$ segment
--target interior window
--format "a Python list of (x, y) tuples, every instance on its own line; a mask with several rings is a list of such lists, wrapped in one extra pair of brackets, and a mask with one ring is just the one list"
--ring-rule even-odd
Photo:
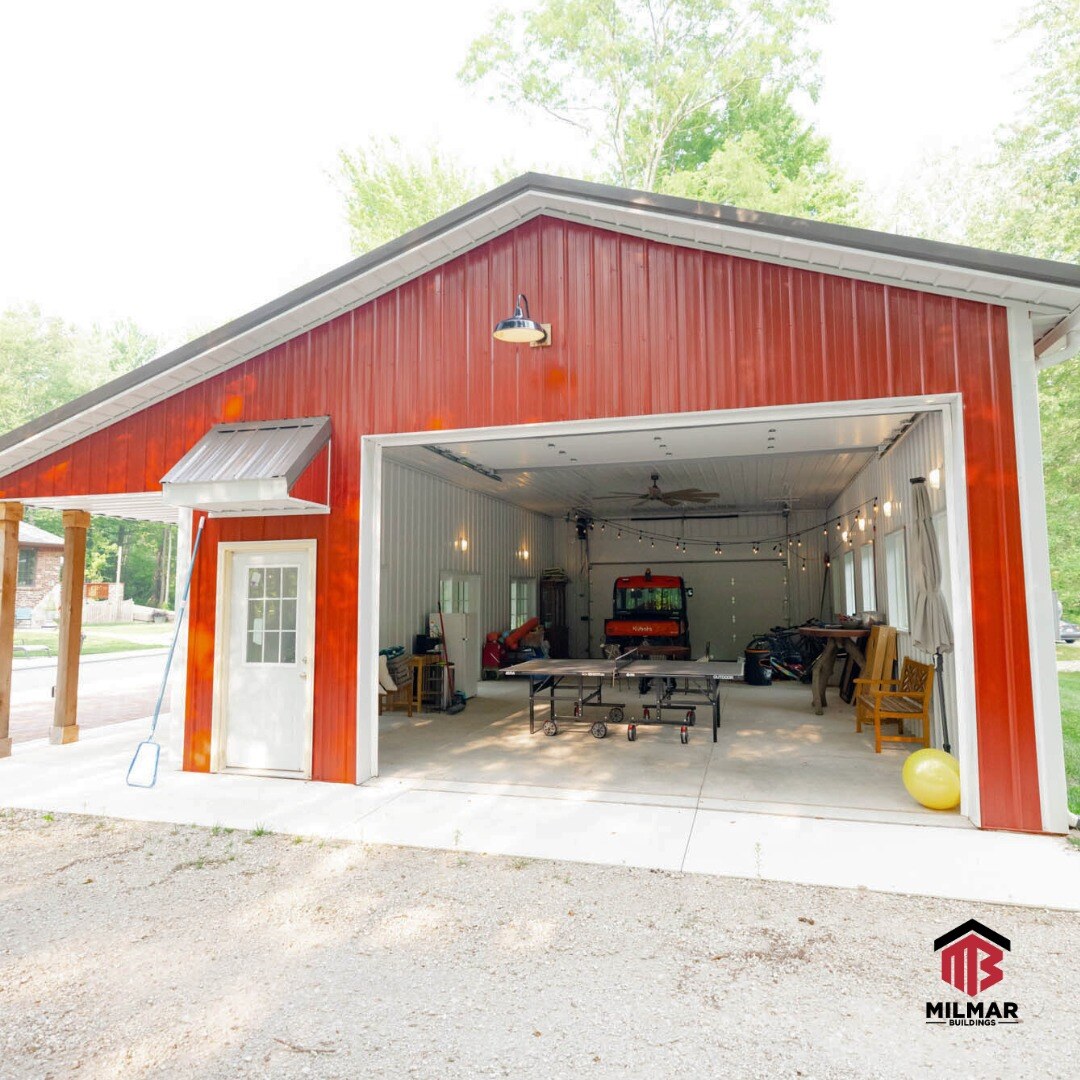
[(875, 571), (874, 544), (872, 540), (860, 548), (860, 577), (862, 605), (862, 611), (875, 611), (877, 605)]
[(510, 630), (516, 629), (535, 616), (535, 583), (533, 579), (527, 578), (512, 578), (510, 582)]
[(903, 632), (909, 630), (907, 562), (905, 533), (902, 528), (887, 535), (885, 539), (885, 563), (888, 613), (890, 624)]
[(855, 554), (853, 550), (849, 550), (842, 555), (842, 563), (843, 597), (844, 604), (843, 613), (850, 616), (855, 615), (857, 607), (855, 566)]

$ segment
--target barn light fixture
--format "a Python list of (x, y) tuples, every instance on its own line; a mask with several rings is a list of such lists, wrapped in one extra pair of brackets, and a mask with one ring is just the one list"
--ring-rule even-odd
[(523, 547), (517, 552), (518, 557), (523, 560), (529, 560), (529, 552), (527, 548)]
[(510, 317), (500, 320), (494, 328), (493, 335), (496, 340), (519, 344), (528, 344), (535, 347), (551, 345), (550, 324), (543, 324), (531, 318), (527, 299), (524, 294), (517, 294), (514, 312)]
[(940, 489), (942, 473), (940, 468), (935, 468), (929, 471), (927, 479), (929, 485), (932, 489), (936, 490)]
[(469, 544), (467, 537), (463, 536), (455, 541), (455, 548), (464, 553), (468, 550)]

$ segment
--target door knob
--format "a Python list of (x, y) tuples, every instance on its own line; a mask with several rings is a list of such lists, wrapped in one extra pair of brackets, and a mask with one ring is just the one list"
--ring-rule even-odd
[(307, 673), (308, 672), (302, 671), (297, 674), (299, 674), (299, 678), (304, 679), (308, 678), (307, 677)]

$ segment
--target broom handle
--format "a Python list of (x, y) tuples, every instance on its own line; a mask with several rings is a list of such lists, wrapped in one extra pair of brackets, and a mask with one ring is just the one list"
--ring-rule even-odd
[(149, 736), (151, 740), (155, 734), (165, 693), (167, 686), (173, 658), (177, 646), (181, 628), (187, 609), (189, 592), (196, 558), (201, 541), (206, 517), (199, 518), (195, 541), (192, 550), (183, 590), (175, 618), (174, 634), (167, 657), (161, 685), (155, 707)]

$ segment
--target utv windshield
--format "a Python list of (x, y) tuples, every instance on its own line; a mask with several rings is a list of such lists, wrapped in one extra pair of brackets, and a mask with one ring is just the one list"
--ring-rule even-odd
[(615, 592), (615, 610), (622, 613), (679, 614), (683, 613), (683, 600), (682, 591), (677, 588), (617, 588)]

